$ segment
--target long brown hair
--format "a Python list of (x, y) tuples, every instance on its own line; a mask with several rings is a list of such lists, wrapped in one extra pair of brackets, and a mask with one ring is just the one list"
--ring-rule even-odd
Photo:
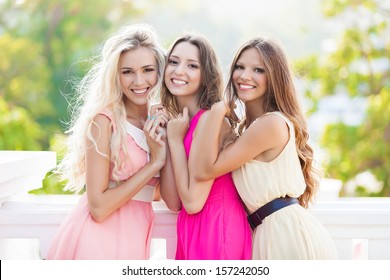
[[(168, 65), (168, 61), (176, 45), (183, 42), (187, 42), (198, 48), (199, 52), (199, 58), (201, 73), (201, 86), (198, 92), (198, 105), (203, 109), (210, 109), (213, 104), (221, 100), (222, 100), (223, 84), (223, 78), (219, 63), (215, 52), (211, 44), (205, 36), (198, 34), (186, 34), (175, 40), (175, 41), (168, 50), (166, 65)], [(164, 83), (163, 84), (161, 90), (161, 99), (162, 103), (165, 107), (170, 115), (176, 116), (181, 112), (177, 101), (174, 95), (172, 95)]]
[[(241, 46), (232, 62), (230, 72), (229, 79), (226, 88), (226, 94), (229, 104), (233, 105), (238, 99), (238, 95), (234, 86), (232, 76), (238, 59), (245, 50), (252, 48), (256, 49), (259, 53), (264, 64), (267, 81), (267, 90), (264, 97), (263, 108), (264, 112), (280, 111), (294, 124), (296, 147), (306, 184), (305, 192), (298, 198), (301, 205), (307, 208), (319, 185), (319, 176), (320, 172), (314, 167), (313, 149), (308, 143), (309, 136), (305, 117), (301, 108), (298, 98), (288, 60), (280, 44), (272, 40), (261, 38), (256, 38), (246, 42)], [(243, 128), (246, 124), (244, 119), (239, 128), (239, 133), (242, 133)], [(232, 108), (231, 110), (234, 119), (238, 119)]]

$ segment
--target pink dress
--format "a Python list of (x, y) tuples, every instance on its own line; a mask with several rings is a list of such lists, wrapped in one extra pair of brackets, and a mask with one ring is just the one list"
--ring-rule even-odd
[[(207, 200), (202, 210), (196, 214), (188, 214), (184, 208), (178, 213), (177, 228), (177, 244), (176, 259), (181, 260), (230, 260), (251, 259), (252, 243), (251, 237), (252, 233), (246, 217), (247, 217), (243, 204), (237, 192), (230, 173), (228, 173), (215, 179)], [(193, 133), (200, 117), (205, 110), (200, 110), (192, 119), (184, 141), (185, 150), (188, 157), (192, 141)]]
[[(98, 223), (94, 221), (88, 210), (88, 205), (86, 193), (82, 195), (79, 202), (65, 219), (54, 237), (48, 252), (47, 259), (59, 259), (64, 260), (75, 259), (96, 260), (100, 259), (104, 260), (135, 259), (148, 259), (150, 255), (150, 243), (154, 220), (154, 213), (152, 207), (152, 202), (154, 194), (154, 187), (157, 183), (158, 179), (154, 178), (130, 200), (124, 205), (113, 213), (102, 222)], [(139, 129), (126, 121), (127, 143), (129, 157), (125, 163), (125, 167), (116, 174), (121, 181), (129, 178), (148, 162), (148, 148), (143, 130)], [(114, 131), (116, 127), (109, 112), (101, 113), (106, 116), (111, 120)], [(110, 187), (115, 187), (112, 170), (110, 170)]]

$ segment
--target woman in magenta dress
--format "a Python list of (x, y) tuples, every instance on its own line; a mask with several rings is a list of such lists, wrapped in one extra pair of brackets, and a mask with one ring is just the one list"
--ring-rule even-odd
[[(163, 126), (168, 120), (168, 116), (157, 106), (152, 108), (153, 118), (148, 118), (148, 99), (159, 88), (164, 68), (164, 51), (160, 48), (153, 30), (143, 25), (135, 25), (124, 28), (104, 43), (101, 61), (90, 70), (79, 87), (79, 100), (82, 105), (74, 115), (73, 124), (69, 130), (68, 151), (60, 165), (59, 170), (68, 181), (67, 188), (76, 191), (86, 189), (79, 202), (60, 227), (51, 244), (47, 259), (103, 259), (107, 260), (124, 259), (148, 259), (154, 219), (154, 215), (151, 203), (160, 180), (158, 175), (161, 168), (161, 175), (170, 170), (165, 170), (166, 152), (166, 144), (163, 138), (164, 130)], [(166, 198), (164, 185), (169, 183), (169, 176), (160, 182), (162, 198)], [(168, 196), (167, 205), (171, 205)]]
[[(246, 219), (246, 213), (232, 180), (231, 172), (207, 181), (199, 181), (191, 175), (196, 164), (193, 160), (192, 154), (200, 152), (199, 144), (202, 140), (197, 137), (197, 124), (204, 121), (212, 104), (221, 100), (223, 81), (215, 52), (207, 39), (201, 35), (189, 34), (177, 39), (168, 51), (167, 62), (161, 94), (162, 103), (172, 117), (167, 126), (169, 149), (177, 188), (182, 204), (182, 209), (179, 213), (177, 223), (177, 244), (176, 259), (185, 260), (228, 260), (251, 259), (251, 230)], [(227, 120), (220, 141), (221, 150), (234, 139), (234, 135)]]

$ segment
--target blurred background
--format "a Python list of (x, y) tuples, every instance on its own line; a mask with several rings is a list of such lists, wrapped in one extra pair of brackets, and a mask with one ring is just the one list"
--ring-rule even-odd
[[(275, 38), (282, 43), (294, 67), (297, 85), (308, 122), (317, 161), (325, 171), (325, 177), (339, 180), (342, 184), (339, 196), (390, 196), (390, 1), (380, 0), (276, 0), (272, 1), (262, 0), (99, 0), (0, 0), (0, 150), (55, 150), (59, 162), (63, 155), (66, 124), (70, 117), (68, 104), (73, 94), (72, 83), (80, 79), (91, 65), (91, 57), (97, 54), (105, 39), (125, 24), (145, 22), (154, 26), (164, 46), (168, 48), (175, 38), (185, 31), (200, 32), (207, 36), (215, 47), (225, 74), (238, 46), (246, 40), (255, 36), (263, 36)], [(49, 173), (44, 181), (44, 188), (32, 191), (38, 193), (62, 193), (63, 183)]]

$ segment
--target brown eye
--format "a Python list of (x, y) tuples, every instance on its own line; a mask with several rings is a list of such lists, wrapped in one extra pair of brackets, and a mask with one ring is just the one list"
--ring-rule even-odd
[(265, 69), (260, 67), (256, 67), (254, 70), (255, 72), (260, 73), (264, 73), (265, 71)]

